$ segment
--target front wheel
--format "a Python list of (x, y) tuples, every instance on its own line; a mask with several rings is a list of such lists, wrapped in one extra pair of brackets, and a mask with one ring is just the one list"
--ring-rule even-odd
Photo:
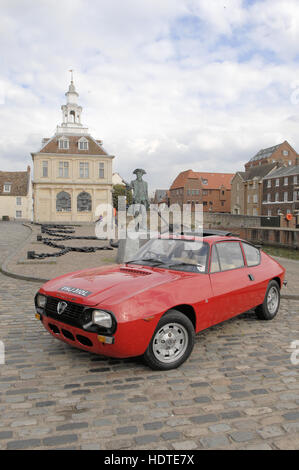
[(169, 310), (160, 320), (147, 349), (143, 357), (148, 366), (155, 370), (168, 370), (176, 368), (182, 364), (190, 355), (194, 346), (195, 336), (194, 326), (187, 316), (175, 310)]
[(276, 315), (278, 311), (280, 303), (280, 289), (278, 283), (273, 280), (269, 282), (264, 300), (263, 304), (259, 305), (256, 309), (256, 312), (259, 319), (266, 320), (272, 320)]

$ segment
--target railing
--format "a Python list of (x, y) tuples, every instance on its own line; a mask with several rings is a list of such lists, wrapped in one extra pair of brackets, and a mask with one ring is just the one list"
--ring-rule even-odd
[(280, 216), (263, 216), (265, 217), (261, 217), (260, 221), (261, 225), (261, 227), (280, 227)]

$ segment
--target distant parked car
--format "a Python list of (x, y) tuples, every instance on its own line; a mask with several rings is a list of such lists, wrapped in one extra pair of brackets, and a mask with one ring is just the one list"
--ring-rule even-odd
[(53, 336), (69, 344), (90, 352), (112, 357), (122, 358), (141, 356), (151, 368), (165, 370), (178, 367), (189, 357), (194, 345), (195, 333), (254, 308), (260, 319), (271, 320), (277, 315), (280, 302), (280, 290), (284, 281), (285, 269), (277, 262), (252, 244), (233, 236), (212, 235), (206, 232), (204, 237), (176, 235), (149, 240), (137, 253), (135, 259), (124, 264), (84, 270), (61, 276), (48, 282), (41, 287), (35, 298), (37, 317)]

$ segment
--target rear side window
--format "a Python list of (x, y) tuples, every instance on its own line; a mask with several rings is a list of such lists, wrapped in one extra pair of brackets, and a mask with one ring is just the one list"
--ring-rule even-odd
[(215, 244), (212, 249), (211, 261), (210, 268), (210, 273), (220, 272), (220, 267), (217, 250)]
[(219, 259), (220, 267), (221, 271), (224, 271), (244, 267), (244, 261), (242, 252), (241, 247), (239, 242), (220, 242), (215, 245), (216, 246)]
[(245, 255), (247, 261), (247, 265), (250, 267), (258, 265), (260, 262), (260, 251), (256, 248), (253, 246), (246, 243), (243, 243), (243, 247)]

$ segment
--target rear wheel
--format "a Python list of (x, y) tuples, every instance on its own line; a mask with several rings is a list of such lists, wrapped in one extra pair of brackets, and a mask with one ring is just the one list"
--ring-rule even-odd
[(272, 320), (276, 315), (278, 311), (280, 303), (280, 289), (278, 283), (273, 280), (269, 282), (264, 300), (263, 304), (259, 305), (256, 309), (256, 312), (259, 319), (266, 320)]
[(145, 361), (152, 369), (159, 370), (170, 370), (179, 366), (188, 358), (192, 351), (195, 339), (195, 333), (193, 323), (183, 314), (175, 310), (169, 310), (160, 320), (147, 349), (143, 357)]

